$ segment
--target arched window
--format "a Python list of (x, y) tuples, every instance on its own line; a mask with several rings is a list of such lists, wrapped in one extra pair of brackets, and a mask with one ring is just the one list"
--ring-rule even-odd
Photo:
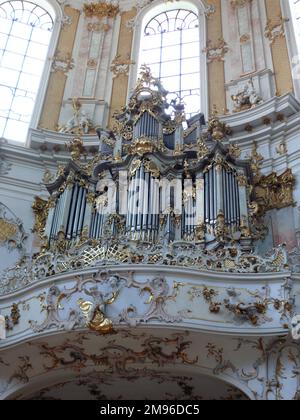
[(294, 30), (297, 44), (298, 52), (300, 52), (300, 0), (289, 0), (290, 2), (291, 14), (293, 22)]
[(13, 0), (4, 2), (0, 2), (0, 137), (21, 142), (25, 142), (38, 90), (46, 59), (54, 23), (52, 18), (48, 11), (36, 4), (28, 1)]
[(165, 89), (169, 91), (169, 99), (174, 99), (178, 98), (185, 106), (187, 118), (189, 118), (201, 111), (200, 84), (200, 50), (199, 19), (196, 12), (185, 8), (179, 8), (175, 10), (168, 10), (160, 13), (147, 21), (147, 15), (144, 20), (144, 26), (142, 32), (140, 48), (139, 66), (146, 64), (150, 67), (154, 76), (160, 79)]

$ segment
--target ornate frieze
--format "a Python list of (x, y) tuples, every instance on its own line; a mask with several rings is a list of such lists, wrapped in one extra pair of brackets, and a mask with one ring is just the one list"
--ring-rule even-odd
[(217, 43), (213, 43), (210, 41), (208, 41), (207, 46), (204, 50), (205, 53), (207, 53), (207, 59), (208, 63), (211, 63), (217, 61), (217, 62), (221, 62), (225, 60), (225, 56), (229, 51), (229, 47), (228, 45), (223, 38), (220, 38)]

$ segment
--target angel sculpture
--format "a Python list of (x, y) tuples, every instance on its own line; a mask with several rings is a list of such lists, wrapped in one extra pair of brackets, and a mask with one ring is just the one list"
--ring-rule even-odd
[(81, 309), (83, 315), (86, 320), (87, 327), (94, 331), (98, 332), (102, 334), (109, 334), (113, 332), (113, 324), (111, 320), (106, 317), (105, 312), (106, 305), (114, 303), (118, 296), (118, 292), (113, 292), (109, 299), (105, 299), (105, 297), (101, 291), (99, 291), (97, 287), (92, 287), (90, 290), (84, 289), (85, 294), (93, 297), (93, 302), (80, 298), (78, 301), (79, 308)]

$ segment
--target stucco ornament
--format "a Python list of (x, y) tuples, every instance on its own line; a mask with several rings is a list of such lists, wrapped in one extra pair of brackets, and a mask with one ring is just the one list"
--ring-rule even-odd
[(298, 341), (299, 339), (300, 341), (300, 315), (296, 315), (292, 320), (292, 331), (291, 331), (293, 339)]
[(27, 237), (24, 230), (22, 221), (18, 218), (16, 216), (11, 210), (2, 203), (0, 203), (0, 246), (6, 246), (10, 252), (15, 249), (23, 250), (25, 239), (26, 241)]

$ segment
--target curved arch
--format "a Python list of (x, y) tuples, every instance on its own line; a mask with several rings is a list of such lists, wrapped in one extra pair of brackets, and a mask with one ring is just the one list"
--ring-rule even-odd
[(135, 21), (132, 54), (133, 61), (137, 64), (131, 66), (129, 77), (129, 82), (128, 97), (135, 85), (139, 70), (139, 61), (142, 36), (143, 29), (149, 21), (161, 12), (166, 12), (181, 9), (189, 10), (198, 15), (199, 21), (199, 46), (200, 68), (200, 110), (206, 115), (208, 115), (208, 74), (206, 52), (205, 53), (207, 32), (206, 29), (206, 18), (205, 14), (206, 6), (202, 0), (185, 0), (167, 3), (163, 0), (157, 0), (140, 10), (136, 17)]
[[(8, 350), (12, 358), (12, 374), (8, 375), (9, 387), (2, 394), (1, 399), (28, 399), (38, 395), (45, 397), (44, 393), (37, 392), (51, 389), (62, 384), (69, 384), (80, 381), (85, 387), (102, 381), (103, 388), (99, 387), (98, 391), (105, 393), (109, 392), (106, 385), (109, 381), (112, 385), (110, 399), (116, 399), (122, 390), (123, 399), (135, 399), (132, 393), (132, 387), (137, 389), (137, 399), (144, 399), (143, 391), (147, 390), (146, 397), (152, 399), (160, 399), (164, 392), (171, 392), (175, 399), (224, 399), (229, 398), (232, 390), (237, 399), (255, 399), (254, 393), (249, 389), (244, 381), (240, 380), (233, 370), (223, 370), (217, 371), (207, 357), (196, 358), (197, 352), (197, 337), (180, 328), (175, 331), (169, 327), (162, 329), (148, 327), (118, 330), (115, 335), (99, 339), (99, 335), (91, 332), (68, 332), (46, 335), (41, 339)], [(2, 362), (7, 358), (1, 353)], [(2, 381), (6, 365), (2, 370)], [(85, 383), (86, 377), (92, 380)], [(154, 393), (149, 395), (149, 389)], [(122, 382), (121, 388), (117, 386)], [(113, 394), (118, 391), (118, 395)], [(153, 387), (154, 383), (158, 385)]]

